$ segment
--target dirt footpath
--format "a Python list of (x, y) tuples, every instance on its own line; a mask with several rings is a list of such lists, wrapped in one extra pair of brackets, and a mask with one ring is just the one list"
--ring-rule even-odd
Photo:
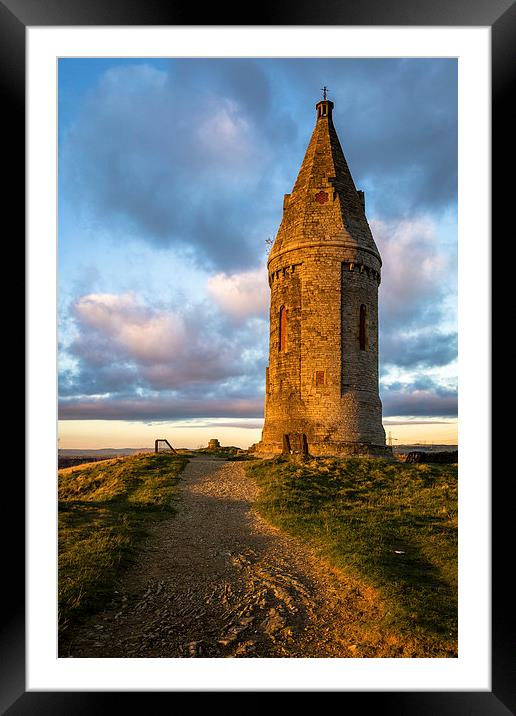
[(120, 579), (115, 597), (105, 610), (90, 618), (61, 656), (86, 657), (341, 657), (410, 656), (396, 638), (382, 632), (380, 608), (375, 592), (362, 588), (331, 567), (303, 543), (284, 534), (263, 520), (252, 507), (258, 493), (254, 482), (245, 476), (244, 463), (194, 457), (183, 472), (177, 516), (154, 524), (138, 555), (136, 563)]

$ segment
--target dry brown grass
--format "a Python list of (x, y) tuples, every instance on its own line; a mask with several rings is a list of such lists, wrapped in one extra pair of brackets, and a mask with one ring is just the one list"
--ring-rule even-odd
[(136, 546), (144, 534), (148, 523), (174, 513), (173, 500), (180, 473), (188, 461), (184, 457), (151, 453), (88, 463), (60, 470), (58, 476), (59, 521), (59, 627), (61, 636), (74, 627), (83, 616), (102, 606), (111, 593), (113, 581), (123, 567), (130, 563)]

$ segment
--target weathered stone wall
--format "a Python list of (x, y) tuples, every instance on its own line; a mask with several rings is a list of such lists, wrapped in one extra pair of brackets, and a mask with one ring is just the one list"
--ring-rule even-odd
[[(302, 306), (300, 264), (292, 263), (270, 271), (269, 276), (271, 287), (270, 318), (270, 357), (266, 380), (266, 398), (264, 435), (261, 439), (273, 444), (281, 452), (286, 414), (295, 422), (303, 414), (304, 410), (301, 400), (301, 310)], [(286, 310), (286, 349), (280, 352), (280, 310), (283, 305)]]
[[(271, 300), (270, 305), (270, 360), (267, 373), (265, 422), (262, 440), (264, 450), (281, 452), (283, 434), (298, 432), (307, 434), (310, 453), (352, 454), (356, 452), (355, 445), (339, 445), (350, 443), (385, 445), (385, 435), (381, 421), (381, 405), (378, 393), (378, 322), (377, 313), (378, 273), (361, 268), (365, 264), (357, 264), (350, 270), (350, 254), (342, 247), (318, 247), (317, 251), (307, 248), (294, 252), (299, 263), (279, 267), (282, 257), (270, 263)], [(367, 350), (360, 350), (359, 331), (359, 313), (361, 304), (368, 306)], [(279, 316), (282, 305), (287, 308), (287, 345), (285, 353), (279, 350)]]

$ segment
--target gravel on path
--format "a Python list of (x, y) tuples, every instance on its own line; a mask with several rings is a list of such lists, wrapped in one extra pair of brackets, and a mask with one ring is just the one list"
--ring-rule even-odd
[(114, 598), (103, 611), (91, 616), (76, 634), (61, 657), (340, 657), (411, 656), (397, 638), (383, 632), (381, 605), (374, 590), (359, 584), (328, 564), (313, 548), (273, 527), (258, 514), (254, 507), (258, 491), (255, 482), (245, 474), (244, 463), (197, 457), (191, 459), (182, 475), (177, 514), (172, 518), (152, 524), (134, 563), (118, 580)]

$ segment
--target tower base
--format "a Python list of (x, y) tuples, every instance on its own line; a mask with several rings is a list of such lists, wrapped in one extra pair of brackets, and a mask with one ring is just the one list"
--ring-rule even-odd
[[(333, 443), (329, 442), (319, 443), (308, 444), (308, 453), (312, 456), (339, 457), (366, 457), (389, 458), (393, 458), (393, 451), (391, 446), (368, 443), (346, 442)], [(254, 454), (273, 457), (284, 453), (285, 451), (282, 445), (274, 443), (267, 444), (259, 441), (253, 449)], [(299, 452), (294, 450), (289, 452)]]

